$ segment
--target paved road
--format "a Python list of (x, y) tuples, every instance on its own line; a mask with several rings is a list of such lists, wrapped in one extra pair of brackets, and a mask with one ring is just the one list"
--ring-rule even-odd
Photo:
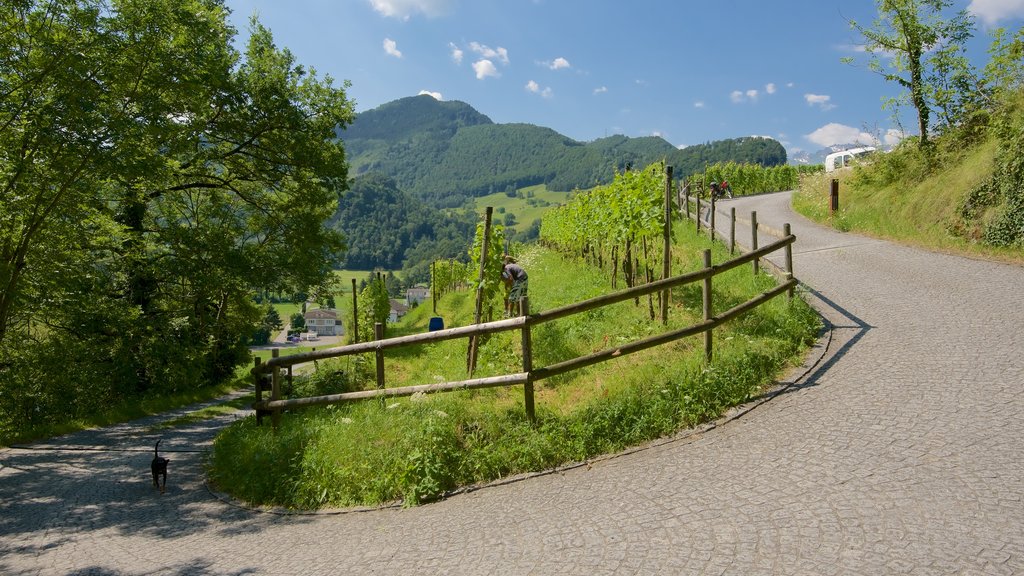
[[(825, 230), (789, 213), (786, 194), (733, 201), (742, 214), (756, 204), (760, 221), (778, 228), (788, 219), (798, 237), (795, 270), (834, 329), (819, 361), (772, 400), (736, 413), (714, 427), (582, 467), (482, 489), (419, 508), (288, 516), (247, 510), (217, 499), (202, 484), (201, 463), (204, 451), (221, 420), (166, 431), (147, 430), (151, 422), (138, 422), (0, 452), (0, 574), (1024, 574), (1024, 288), (1024, 268), (940, 255)], [(172, 461), (168, 493), (160, 497), (148, 483), (149, 448), (158, 436)]]

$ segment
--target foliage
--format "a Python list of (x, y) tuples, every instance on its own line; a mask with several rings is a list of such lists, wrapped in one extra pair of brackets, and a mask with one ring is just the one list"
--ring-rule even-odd
[(431, 267), (431, 287), (434, 298), (440, 299), (448, 293), (463, 289), (468, 286), (467, 279), (471, 277), (473, 267), (472, 263), (459, 261), (454, 259), (436, 260)]
[(386, 325), (390, 312), (390, 301), (384, 279), (374, 275), (361, 291), (358, 298), (358, 318), (359, 340), (362, 342), (376, 340), (374, 324), (379, 323)]
[(1024, 89), (1008, 99), (1003, 109), (993, 117), (992, 128), (999, 143), (995, 160), (995, 168), (992, 177), (970, 191), (961, 205), (960, 214), (963, 219), (969, 222), (981, 216), (982, 210), (994, 207), (993, 216), (985, 224), (982, 241), (993, 246), (1024, 248), (1024, 159), (1020, 153), (1024, 148)]
[[(542, 242), (565, 253), (587, 258), (602, 268), (606, 262), (613, 265), (613, 287), (616, 281), (618, 260), (622, 260), (622, 269), (627, 285), (633, 286), (640, 272), (635, 263), (640, 260), (636, 252), (648, 240), (653, 247), (661, 244), (655, 240), (662, 235), (664, 226), (664, 164), (651, 164), (642, 170), (629, 171), (617, 174), (612, 184), (576, 194), (571, 202), (548, 212), (543, 218), (540, 231)], [(659, 261), (657, 254), (648, 253), (649, 258), (644, 258), (644, 266), (649, 270), (653, 268), (650, 262)]]
[(796, 189), (799, 182), (799, 170), (796, 166), (786, 165), (767, 167), (756, 164), (739, 164), (732, 162), (726, 163), (717, 163), (708, 167), (702, 175), (695, 176), (692, 180), (696, 182), (718, 182), (727, 181), (732, 189), (734, 195), (745, 195)]
[[(333, 138), (335, 126), (349, 124), (354, 112), (341, 87), (296, 63), (290, 53), (275, 46), (270, 33), (256, 22), (243, 55), (235, 50), (225, 7), (216, 0), (123, 2), (58, 0), (8, 3), (0, 14), (0, 126), (0, 352), (0, 394), (11, 400), (0, 407), (0, 420), (19, 418), (26, 427), (64, 416), (64, 407), (48, 413), (44, 396), (89, 397), (91, 402), (195, 388), (230, 378), (236, 364), (247, 359), (245, 345), (262, 315), (252, 298), (256, 293), (300, 290), (323, 282), (343, 245), (338, 236), (322, 226), (346, 181), (344, 150)], [(17, 404), (39, 407), (28, 414), (17, 412)]]
[[(490, 235), (487, 239), (487, 254), (482, 266), (484, 239), (486, 223), (481, 221), (478, 225), (473, 244), (469, 252), (470, 261), (465, 269), (468, 276), (464, 279), (475, 293), (478, 289), (482, 291), (481, 304), (484, 319), (492, 318), (494, 310), (503, 308), (502, 300), (503, 288), (501, 277), (505, 244), (504, 228), (499, 224), (492, 224), (490, 228)], [(483, 278), (480, 277), (481, 267), (483, 271)]]
[[(931, 115), (937, 107), (946, 125), (956, 124), (965, 110), (970, 106), (971, 88), (977, 83), (974, 73), (963, 55), (963, 46), (973, 34), (973, 21), (965, 9), (948, 19), (942, 18), (942, 12), (953, 4), (951, 0), (876, 0), (878, 17), (870, 28), (853, 21), (850, 26), (864, 37), (864, 49), (870, 56), (868, 67), (888, 81), (897, 83), (905, 92), (886, 101), (886, 107), (892, 109), (895, 117), (900, 104), (908, 101), (917, 111), (920, 148), (928, 152), (930, 148)], [(846, 62), (854, 61), (847, 57)]]
[(437, 257), (455, 257), (463, 252), (466, 244), (470, 241), (476, 218), (471, 211), (463, 209), (444, 211), (428, 206), (400, 190), (394, 180), (380, 173), (369, 173), (353, 180), (349, 191), (339, 201), (337, 210), (329, 222), (329, 226), (345, 235), (349, 247), (345, 260), (345, 267), (362, 269), (415, 267), (420, 261), (423, 244)]

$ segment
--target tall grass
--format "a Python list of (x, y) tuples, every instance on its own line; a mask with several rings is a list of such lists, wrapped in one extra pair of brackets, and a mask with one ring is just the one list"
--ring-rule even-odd
[[(818, 318), (804, 302), (780, 298), (715, 332), (715, 361), (708, 365), (696, 340), (684, 340), (538, 383), (536, 395), (537, 420), (532, 425), (524, 415), (522, 388), (482, 390), (357, 403), (284, 414), (279, 431), (255, 426), (253, 417), (240, 420), (218, 436), (210, 462), (210, 477), (218, 487), (250, 503), (306, 508), (379, 504), (399, 500), (411, 505), (436, 498), (455, 488), (587, 459), (648, 441), (712, 418), (757, 393), (792, 359), (798, 356), (818, 331)], [(542, 325), (534, 331), (534, 365), (540, 366), (664, 331), (660, 322), (650, 320), (646, 300), (638, 306), (628, 302)], [(562, 258), (554, 253), (533, 247), (520, 260), (530, 273), (532, 310), (548, 309), (610, 291), (607, 273)], [(450, 341), (386, 358), (388, 387), (465, 378), (466, 341)], [(521, 371), (518, 332), (490, 336), (481, 346), (477, 376)], [(753, 276), (747, 266), (716, 279), (716, 310), (724, 310), (775, 283), (768, 275)], [(698, 322), (701, 311), (700, 287), (683, 287), (672, 294), (669, 329)], [(450, 326), (472, 323), (471, 297), (453, 293), (439, 303), (438, 312)], [(676, 273), (700, 267), (700, 253), (707, 241), (684, 230), (687, 241), (678, 247)], [(412, 313), (398, 330), (423, 331), (432, 312), (424, 306)], [(716, 262), (729, 257), (719, 247)], [(338, 371), (356, 369), (352, 361)]]
[[(1019, 249), (1003, 249), (986, 246), (953, 231), (959, 225), (957, 211), (966, 193), (991, 176), (997, 144), (994, 138), (963, 150), (944, 151), (938, 162), (938, 168), (931, 171), (926, 169), (922, 158), (909, 146), (891, 153), (876, 156), (874, 161), (854, 168), (829, 174), (821, 173), (803, 177), (799, 188), (793, 196), (793, 206), (796, 211), (811, 219), (839, 229), (892, 240), (932, 250), (984, 257), (1014, 262), (1024, 262), (1024, 256)], [(829, 210), (829, 195), (832, 178), (839, 179), (839, 211), (832, 215)]]

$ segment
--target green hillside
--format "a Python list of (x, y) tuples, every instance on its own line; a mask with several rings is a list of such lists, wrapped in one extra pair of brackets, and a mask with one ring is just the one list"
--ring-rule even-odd
[(583, 144), (548, 128), (527, 124), (496, 124), (463, 102), (442, 102), (426, 95), (400, 99), (359, 114), (351, 126), (339, 134), (344, 143), (351, 174), (359, 176), (378, 171), (393, 179), (402, 191), (437, 208), (462, 207), (467, 199), (543, 184), (550, 190), (568, 192), (610, 182), (615, 173), (630, 165), (638, 167), (665, 160), (675, 168), (675, 174), (680, 178), (702, 170), (705, 164), (733, 161), (773, 166), (786, 164), (786, 151), (779, 142), (768, 138), (748, 137), (725, 140), (678, 149), (660, 137), (630, 138), (618, 135)]
[[(921, 152), (915, 140), (909, 140), (889, 153), (875, 156), (872, 161), (847, 170), (805, 178), (794, 198), (794, 207), (805, 216), (847, 231), (853, 231), (930, 249), (1024, 263), (1024, 164), (1020, 160), (1020, 151), (1024, 143), (1024, 90), (1005, 98), (979, 123), (965, 124), (936, 137), (934, 157), (930, 159)], [(833, 177), (839, 180), (840, 210), (830, 215), (828, 195)]]

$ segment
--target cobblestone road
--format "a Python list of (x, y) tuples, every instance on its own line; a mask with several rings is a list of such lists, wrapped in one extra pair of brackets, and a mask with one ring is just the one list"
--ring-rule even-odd
[[(167, 431), (151, 430), (152, 420), (76, 434), (18, 449), (0, 450), (0, 574), (758, 574), (1024, 574), (1024, 268), (935, 254), (823, 229), (790, 213), (786, 194), (734, 200), (740, 214), (755, 208), (760, 222), (779, 228), (789, 220), (797, 237), (795, 267), (809, 298), (832, 324), (831, 341), (815, 350), (810, 368), (771, 401), (734, 413), (715, 427), (573, 469), (474, 491), (423, 507), (309, 515), (280, 515), (243, 509), (214, 497), (203, 484), (202, 455), (224, 418)], [(149, 485), (148, 464), (157, 436), (172, 461), (167, 494), (161, 496)]]

